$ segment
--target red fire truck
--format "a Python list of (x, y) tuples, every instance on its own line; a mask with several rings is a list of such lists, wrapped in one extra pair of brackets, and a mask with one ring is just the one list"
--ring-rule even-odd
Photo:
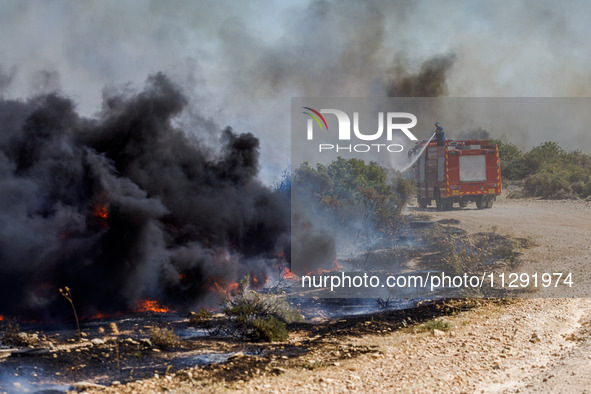
[(497, 146), (486, 140), (448, 140), (446, 141), (424, 141), (417, 144), (412, 153), (419, 156), (414, 165), (414, 177), (418, 184), (418, 204), (424, 208), (430, 205), (434, 199), (438, 210), (450, 210), (455, 202), (461, 207), (466, 207), (469, 202), (475, 202), (478, 209), (491, 208), (496, 198), (501, 192), (501, 180), (499, 156)]

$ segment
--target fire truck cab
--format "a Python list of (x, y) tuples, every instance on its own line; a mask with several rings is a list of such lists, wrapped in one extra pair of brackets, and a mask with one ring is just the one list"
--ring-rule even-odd
[(418, 205), (425, 208), (434, 202), (438, 210), (450, 210), (455, 202), (461, 207), (466, 207), (469, 202), (475, 202), (478, 209), (491, 208), (496, 198), (501, 192), (501, 180), (499, 154), (496, 144), (492, 144), (487, 140), (449, 140), (445, 141), (423, 141), (418, 143), (413, 152), (421, 152), (413, 166), (415, 179), (418, 185)]

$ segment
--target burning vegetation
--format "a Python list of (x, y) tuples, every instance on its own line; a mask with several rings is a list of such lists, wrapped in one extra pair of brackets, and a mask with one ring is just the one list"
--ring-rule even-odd
[[(172, 310), (186, 311), (203, 303), (211, 292), (220, 294), (230, 292), (242, 276), (252, 273), (253, 288), (261, 287), (269, 277), (292, 279), (290, 255), (295, 251), (306, 250), (297, 257), (307, 260), (306, 272), (331, 269), (336, 253), (334, 236), (313, 229), (291, 241), (289, 187), (272, 189), (261, 184), (257, 177), (259, 166), (259, 141), (250, 133), (236, 133), (229, 127), (221, 131), (198, 109), (191, 108), (192, 120), (176, 122), (189, 102), (180, 89), (162, 73), (149, 76), (142, 91), (112, 90), (105, 92), (101, 112), (93, 118), (80, 117), (73, 101), (58, 93), (38, 95), (26, 100), (0, 99), (0, 191), (0, 300), (0, 316), (18, 316), (28, 320), (47, 321), (66, 318), (71, 313), (55, 291), (67, 282), (76, 298), (76, 307), (81, 318), (108, 316), (134, 310), (139, 300), (151, 300)], [(400, 63), (388, 70), (382, 79), (386, 95), (410, 96), (415, 95), (437, 96), (447, 93), (446, 76), (456, 57), (450, 54), (428, 59), (415, 75)], [(360, 196), (368, 202), (382, 201), (381, 207), (393, 207), (379, 224), (377, 214), (368, 220), (381, 230), (390, 231), (403, 203), (382, 189), (373, 195), (366, 187)], [(338, 193), (334, 190), (324, 195), (326, 206), (333, 207)], [(294, 226), (305, 228), (311, 223), (306, 217), (295, 217)], [(213, 148), (203, 141), (212, 141), (212, 136), (218, 137), (220, 143)], [(369, 234), (361, 230), (354, 238), (366, 240)]]
[(171, 309), (165, 306), (161, 305), (155, 300), (139, 300), (134, 308), (134, 312), (147, 312), (162, 313), (166, 313), (171, 312)]
[(241, 276), (256, 272), (256, 281), (264, 282), (279, 253), (289, 250), (289, 195), (262, 185), (257, 179), (259, 151), (259, 141), (250, 133), (238, 134), (228, 127), (219, 134), (220, 146), (210, 150), (199, 138), (216, 132), (195, 120), (195, 129), (184, 131), (174, 125), (174, 120), (183, 110), (187, 102), (180, 89), (161, 73), (148, 78), (144, 90), (136, 93), (114, 93), (105, 96), (102, 112), (94, 119), (78, 116), (73, 101), (56, 93), (34, 97), (26, 101), (0, 100), (2, 132), (0, 138), (0, 222), (0, 300), (0, 314), (44, 321), (68, 316), (68, 307), (57, 295), (57, 289), (67, 283), (76, 298), (76, 306), (81, 316), (107, 316), (118, 312), (187, 310), (202, 303), (211, 290), (222, 293), (231, 291)]

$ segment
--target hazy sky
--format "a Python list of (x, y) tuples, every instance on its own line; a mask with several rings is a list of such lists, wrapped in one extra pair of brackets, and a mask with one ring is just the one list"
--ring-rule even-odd
[[(435, 56), (448, 56), (453, 62), (445, 74), (446, 95), (461, 97), (491, 96), (496, 97), (570, 97), (591, 95), (591, 3), (583, 0), (562, 2), (501, 0), (497, 1), (245, 1), (46, 1), (0, 0), (0, 94), (6, 98), (22, 98), (57, 89), (74, 99), (81, 114), (91, 116), (99, 110), (104, 89), (140, 89), (149, 74), (162, 71), (182, 86), (191, 103), (188, 110), (211, 120), (221, 128), (230, 124), (237, 132), (251, 132), (261, 138), (263, 175), (269, 179), (287, 164), (289, 154), (290, 98), (300, 96), (382, 96), (396, 78), (419, 72), (422, 63)], [(588, 125), (578, 127), (574, 126), (554, 136), (527, 130), (499, 135), (525, 149), (553, 138), (566, 148), (591, 151)]]

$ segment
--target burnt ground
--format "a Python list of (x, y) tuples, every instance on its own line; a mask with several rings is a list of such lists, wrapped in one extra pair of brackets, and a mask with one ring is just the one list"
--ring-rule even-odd
[[(478, 307), (485, 303), (504, 303), (499, 300), (439, 300), (387, 298), (322, 298), (323, 293), (302, 294), (296, 289), (287, 297), (307, 318), (305, 323), (287, 325), (292, 341), (277, 343), (255, 343), (220, 332), (217, 328), (224, 325), (223, 317), (219, 316), (197, 327), (190, 325), (186, 317), (173, 313), (140, 313), (109, 319), (82, 322), (83, 339), (78, 340), (73, 321), (66, 325), (21, 325), (20, 332), (27, 333), (24, 338), (35, 338), (29, 346), (10, 346), (6, 343), (0, 347), (0, 392), (66, 391), (72, 383), (83, 381), (109, 386), (157, 376), (163, 376), (197, 366), (199, 372), (191, 374), (188, 379), (205, 382), (229, 382), (246, 380), (262, 371), (280, 373), (287, 368), (318, 368), (309, 364), (309, 355), (322, 353), (322, 363), (333, 363), (376, 351), (375, 347), (356, 344), (343, 347), (345, 338), (361, 338), (366, 335), (385, 335), (433, 319)], [(434, 223), (419, 215), (410, 218), (408, 225), (400, 231), (396, 248), (379, 246), (355, 257), (339, 259), (347, 270), (364, 270), (371, 266), (372, 270), (393, 273), (392, 268), (412, 270), (440, 269), (438, 265), (447, 254), (454, 258), (454, 242), (443, 244), (452, 236), (465, 236), (465, 231), (457, 226), (457, 221), (444, 219)], [(152, 343), (149, 330), (153, 327), (166, 327), (171, 329), (182, 339), (178, 344), (165, 348)], [(477, 239), (485, 239), (487, 248), (504, 247), (512, 239), (491, 232), (476, 234)], [(5, 320), (0, 323), (0, 330), (10, 328)], [(118, 334), (113, 334), (111, 323), (117, 324)]]
[[(0, 362), (1, 390), (6, 392), (33, 391), (65, 391), (73, 382), (86, 381), (108, 386), (115, 382), (124, 383), (153, 376), (170, 374), (188, 367), (201, 366), (198, 374), (193, 373), (193, 379), (206, 382), (248, 380), (249, 376), (261, 371), (280, 373), (284, 368), (309, 368), (306, 356), (315, 353), (324, 353), (323, 362), (330, 363), (377, 351), (373, 346), (349, 346), (343, 349), (341, 339), (381, 333), (386, 335), (396, 330), (442, 316), (449, 316), (487, 303), (503, 301), (485, 300), (424, 302), (411, 309), (396, 310), (332, 319), (323, 323), (301, 323), (288, 326), (291, 336), (302, 340), (278, 343), (251, 343), (233, 337), (207, 336), (205, 331), (190, 327), (187, 320), (173, 314), (161, 315), (138, 315), (110, 320), (101, 320), (83, 324), (83, 330), (86, 336), (81, 342), (76, 339), (76, 331), (48, 327), (36, 331), (41, 339), (34, 347), (9, 351), (3, 350), (3, 357)], [(180, 345), (166, 349), (161, 349), (149, 343), (147, 331), (152, 326), (167, 326), (173, 328), (182, 338)], [(117, 337), (108, 331), (110, 322), (116, 322), (120, 332)]]

